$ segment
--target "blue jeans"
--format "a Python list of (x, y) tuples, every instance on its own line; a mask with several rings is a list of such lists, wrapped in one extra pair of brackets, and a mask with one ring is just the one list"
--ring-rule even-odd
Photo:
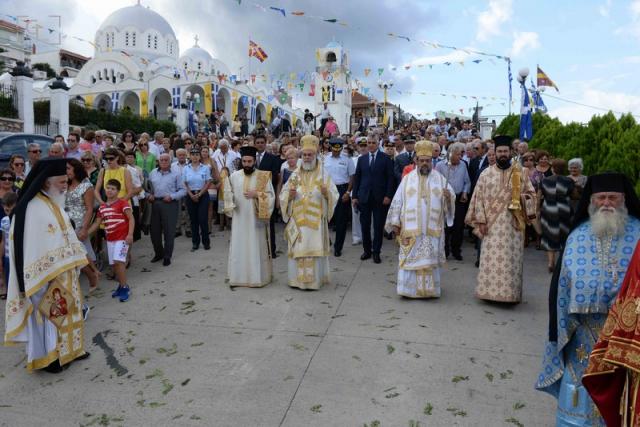
[(192, 240), (193, 247), (199, 246), (201, 240), (205, 247), (209, 247), (210, 243), (208, 224), (208, 217), (209, 195), (206, 191), (199, 199), (196, 203), (190, 197), (186, 196), (186, 202), (191, 224)]

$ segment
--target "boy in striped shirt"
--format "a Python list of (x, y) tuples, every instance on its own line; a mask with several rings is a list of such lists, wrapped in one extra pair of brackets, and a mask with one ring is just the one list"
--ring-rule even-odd
[(131, 207), (128, 201), (118, 198), (117, 196), (121, 188), (121, 184), (118, 180), (110, 179), (105, 186), (105, 192), (107, 197), (107, 201), (99, 207), (97, 216), (89, 230), (89, 234), (95, 232), (101, 224), (104, 224), (106, 236), (109, 264), (113, 266), (114, 272), (119, 285), (112, 293), (113, 298), (119, 297), (120, 302), (125, 302), (129, 299), (130, 289), (126, 277), (126, 269), (127, 255), (129, 248), (133, 241), (134, 221)]

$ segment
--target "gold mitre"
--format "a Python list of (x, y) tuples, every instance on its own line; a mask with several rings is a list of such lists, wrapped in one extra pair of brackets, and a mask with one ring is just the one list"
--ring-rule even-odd
[(432, 156), (433, 146), (431, 141), (425, 140), (420, 140), (415, 144), (415, 148), (414, 149), (417, 157), (418, 156), (427, 156), (431, 157)]
[(316, 136), (312, 135), (306, 135), (301, 138), (301, 149), (303, 150), (307, 149), (308, 150), (312, 150), (316, 152), (318, 151), (319, 144), (319, 140)]

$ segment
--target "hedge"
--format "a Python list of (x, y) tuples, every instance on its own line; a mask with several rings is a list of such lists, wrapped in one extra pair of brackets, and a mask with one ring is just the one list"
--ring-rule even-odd
[[(634, 184), (636, 192), (640, 194), (640, 126), (631, 114), (624, 114), (618, 120), (612, 112), (599, 116), (595, 116), (586, 124), (575, 123), (563, 124), (557, 119), (538, 113), (533, 115), (533, 137), (529, 143), (530, 149), (540, 149), (548, 151), (553, 157), (569, 160), (576, 157), (582, 158), (584, 163), (584, 173), (588, 175), (608, 171), (616, 171), (621, 172), (628, 176)], [(510, 115), (503, 120), (496, 130), (496, 134), (507, 135), (515, 137), (519, 134), (519, 115)]]
[[(115, 113), (101, 111), (84, 107), (71, 102), (69, 105), (69, 122), (73, 125), (85, 127), (92, 130), (103, 129), (111, 132), (120, 133), (128, 129), (133, 131), (137, 134), (144, 132), (152, 133), (156, 131), (163, 131), (166, 136), (177, 131), (176, 125), (172, 121), (162, 120), (158, 120), (152, 117), (143, 118), (138, 116), (127, 110), (122, 110)], [(40, 125), (48, 122), (49, 118), (50, 105), (49, 101), (39, 101), (34, 103), (34, 110), (35, 122)]]

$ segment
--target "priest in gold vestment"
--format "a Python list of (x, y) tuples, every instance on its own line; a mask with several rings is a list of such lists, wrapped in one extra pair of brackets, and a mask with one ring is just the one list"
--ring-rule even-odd
[(226, 215), (233, 218), (228, 263), (228, 276), (231, 287), (261, 287), (271, 282), (272, 278), (272, 263), (269, 251), (269, 222), (275, 203), (275, 195), (271, 180), (271, 172), (256, 170), (255, 165), (257, 149), (252, 146), (245, 146), (240, 149), (242, 169), (236, 171), (229, 177), (224, 179), (224, 211)]
[(43, 369), (52, 373), (59, 373), (72, 361), (86, 358), (89, 354), (84, 351), (84, 337), (83, 302), (79, 280), (79, 269), (87, 264), (86, 252), (83, 245), (78, 239), (64, 208), (67, 181), (66, 172), (66, 159), (46, 159), (38, 162), (27, 178), (13, 215), (10, 233), (10, 269), (5, 317), (5, 343), (10, 345), (26, 343), (27, 358), (26, 369)]
[(446, 261), (444, 242), (444, 225), (452, 226), (455, 212), (455, 192), (444, 176), (432, 168), (432, 154), (433, 146), (430, 141), (419, 141), (415, 147), (416, 161), (417, 167), (404, 177), (396, 192), (387, 215), (385, 230), (396, 234), (399, 245), (399, 265), (397, 283), (397, 294), (409, 298), (440, 298), (440, 268)]
[(522, 284), (524, 237), (524, 228), (528, 220), (526, 212), (530, 212), (535, 204), (535, 196), (533, 187), (528, 176), (516, 162), (511, 163), (510, 146), (512, 138), (504, 136), (495, 136), (496, 164), (486, 169), (481, 173), (473, 193), (465, 221), (474, 229), (474, 234), (481, 239), (481, 254), (475, 296), (481, 299), (500, 302), (520, 303), (522, 294)]
[(283, 219), (287, 224), (285, 228), (285, 238), (288, 243), (288, 284), (292, 287), (317, 290), (324, 284), (329, 283), (329, 263), (328, 258), (330, 251), (328, 223), (331, 219), (339, 194), (328, 173), (324, 171), (322, 161), (318, 159), (319, 139), (311, 134), (301, 138), (302, 150), (302, 163), (292, 174), (280, 192), (280, 206)]

